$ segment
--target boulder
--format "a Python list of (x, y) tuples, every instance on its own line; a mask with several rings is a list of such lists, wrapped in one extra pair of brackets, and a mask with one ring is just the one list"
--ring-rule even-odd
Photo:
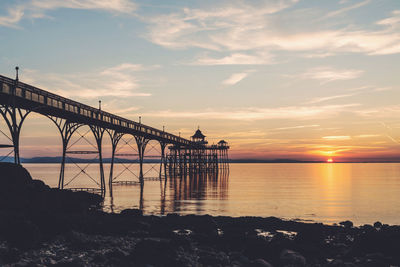
[(119, 213), (123, 216), (138, 217), (143, 216), (143, 211), (139, 209), (125, 209), (123, 210)]
[(353, 222), (352, 222), (348, 220), (344, 221), (343, 221), (339, 223), (341, 225), (346, 228), (350, 228), (353, 227)]
[(305, 266), (306, 264), (306, 260), (302, 255), (297, 252), (290, 250), (286, 249), (282, 251), (280, 255), (280, 261), (282, 266)]

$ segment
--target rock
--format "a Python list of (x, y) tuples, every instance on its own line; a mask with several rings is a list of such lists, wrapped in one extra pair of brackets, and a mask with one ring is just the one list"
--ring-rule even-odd
[(146, 238), (141, 241), (137, 243), (133, 251), (130, 256), (133, 261), (139, 264), (149, 264), (160, 265), (162, 264), (168, 266), (174, 266), (174, 259), (176, 259), (176, 253), (174, 248), (170, 244), (169, 240), (160, 238)]
[(125, 209), (120, 212), (120, 215), (125, 216), (138, 217), (143, 216), (143, 211), (139, 209)]
[(400, 261), (400, 256), (398, 252), (398, 248), (400, 247), (400, 230), (396, 229), (381, 229), (380, 231), (376, 231), (364, 232), (357, 236), (351, 249), (349, 256), (356, 256), (368, 254), (372, 253), (374, 254), (378, 253), (382, 253), (386, 256), (389, 256), (395, 258)]
[[(258, 237), (251, 237), (253, 238), (248, 238), (244, 244), (243, 243), (244, 249), (243, 254), (250, 259), (254, 259), (261, 258), (266, 256), (266, 254), (274, 254), (274, 252), (271, 252), (269, 248), (269, 244), (265, 239)], [(268, 255), (267, 258), (269, 259)]]
[(202, 251), (198, 253), (199, 257), (200, 257), (199, 262), (206, 266), (218, 266), (220, 265), (225, 266), (229, 264), (229, 258), (224, 252), (206, 251)]
[(2, 228), (0, 233), (10, 244), (12, 246), (23, 249), (26, 249), (34, 247), (38, 245), (41, 239), (41, 234), (37, 226), (27, 219), (23, 217), (10, 217), (2, 219), (4, 224), (1, 226)]
[(302, 255), (297, 252), (290, 250), (286, 249), (281, 252), (280, 257), (281, 264), (284, 266), (305, 266), (306, 264), (306, 260)]
[(376, 222), (375, 222), (373, 226), (378, 229), (382, 228), (382, 223), (378, 221)]
[(98, 195), (85, 192), (74, 192), (67, 190), (52, 189), (39, 180), (33, 180), (28, 171), (20, 165), (8, 163), (0, 163), (0, 210), (11, 210), (13, 211), (20, 210), (32, 212), (33, 211), (70, 212), (81, 212), (97, 206), (103, 201), (102, 197)]
[(325, 236), (322, 224), (311, 224), (306, 227), (304, 227), (300, 230), (295, 238), (296, 242), (298, 242), (308, 244), (314, 244), (319, 245), (324, 240)]
[(273, 267), (273, 265), (272, 265), (263, 259), (258, 259), (254, 260), (251, 266), (254, 267)]
[(343, 221), (339, 223), (341, 225), (346, 228), (350, 228), (353, 227), (353, 222), (352, 222), (348, 220), (347, 221)]
[(249, 265), (250, 261), (248, 258), (241, 253), (239, 252), (230, 252), (229, 254), (229, 258), (233, 261), (235, 261), (246, 266)]

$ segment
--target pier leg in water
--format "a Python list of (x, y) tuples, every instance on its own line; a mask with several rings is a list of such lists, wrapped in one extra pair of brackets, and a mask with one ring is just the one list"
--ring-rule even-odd
[[(166, 143), (162, 142), (160, 142), (161, 152), (160, 164), (159, 177), (160, 181), (162, 177), (162, 173), (164, 169), (164, 175), (164, 176), (166, 180), (166, 173), (165, 156), (165, 151)], [(164, 165), (164, 168), (163, 167)]]
[(46, 116), (49, 118), (55, 123), (61, 135), (62, 141), (62, 159), (60, 169), (59, 181), (58, 186), (59, 189), (63, 189), (64, 187), (65, 162), (66, 154), (69, 142), (72, 136), (77, 129), (83, 125), (76, 123), (72, 123), (67, 120), (60, 118), (50, 116)]
[(113, 172), (114, 168), (114, 164), (116, 149), (119, 142), (123, 136), (125, 134), (121, 133), (117, 132), (118, 131), (108, 129), (107, 131), (111, 139), (112, 149), (112, 154), (110, 167), (109, 180), (109, 186), (110, 194), (112, 194)]
[(146, 146), (149, 141), (149, 140), (142, 136), (135, 136), (136, 141), (138, 149), (139, 159), (139, 169), (140, 167), (139, 174), (139, 180), (142, 187), (144, 182), (143, 171), (143, 164), (144, 154)]
[(104, 195), (106, 190), (105, 185), (105, 181), (104, 170), (102, 154), (102, 141), (104, 134), (105, 129), (101, 127), (92, 125), (90, 127), (95, 138), (97, 146), (99, 157), (100, 178), (100, 182), (102, 195)]

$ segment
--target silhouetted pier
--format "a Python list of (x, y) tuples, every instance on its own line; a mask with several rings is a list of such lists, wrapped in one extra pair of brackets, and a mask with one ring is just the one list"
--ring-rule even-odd
[[(151, 168), (158, 171), (158, 177), (147, 177), (147, 179), (155, 179), (167, 176), (167, 172), (183, 175), (188, 173), (211, 172), (229, 169), (228, 162), (228, 152), (229, 147), (226, 142), (222, 140), (216, 145), (208, 145), (199, 129), (191, 140), (145, 125), (140, 122), (129, 120), (102, 110), (99, 101), (99, 107), (95, 108), (49, 92), (19, 81), (17, 68), (17, 74), (15, 79), (8, 78), (0, 75), (0, 112), (9, 130), (10, 138), (3, 132), (9, 139), (12, 144), (1, 144), (0, 148), (10, 148), (14, 149), (7, 155), (14, 154), (14, 160), (16, 164), (20, 164), (20, 134), (23, 123), (31, 112), (42, 114), (54, 122), (58, 129), (62, 139), (62, 158), (58, 185), (60, 189), (66, 188), (76, 190), (98, 191), (105, 192), (106, 186), (102, 153), (102, 141), (105, 134), (111, 138), (111, 164), (108, 182), (110, 187), (115, 183), (130, 184), (143, 183), (146, 178), (142, 168), (146, 158), (154, 158), (157, 162), (152, 164)], [(95, 182), (97, 186), (93, 188), (74, 188), (69, 185), (79, 174), (73, 177), (71, 181), (65, 181), (65, 171), (66, 159), (70, 154), (79, 155), (87, 155), (92, 154), (97, 155), (100, 173), (99, 178), (93, 178), (85, 171), (87, 167), (83, 168), (76, 165), (81, 169), (80, 174), (83, 173)], [(139, 165), (139, 175), (132, 173), (138, 180), (123, 181), (115, 179), (119, 176), (114, 174), (114, 166), (119, 156), (129, 158)], [(96, 142), (93, 146), (96, 149), (84, 151), (71, 149), (70, 139), (83, 126), (87, 126), (91, 129), (83, 134), (79, 133), (81, 139), (86, 139), (86, 135), (92, 133)], [(153, 139), (159, 146), (151, 145), (151, 149), (158, 151), (158, 156), (145, 155), (146, 148)], [(131, 149), (134, 153), (119, 154), (117, 147), (123, 141), (121, 145)], [(130, 164), (123, 164), (124, 170), (129, 170)], [(169, 152), (166, 156), (165, 149), (168, 145)], [(131, 138), (127, 140), (123, 139), (124, 135)]]

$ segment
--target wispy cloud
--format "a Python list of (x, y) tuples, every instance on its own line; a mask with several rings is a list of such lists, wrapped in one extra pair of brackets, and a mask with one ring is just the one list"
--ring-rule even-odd
[(356, 138), (372, 138), (382, 136), (378, 134), (361, 134), (363, 135), (359, 135), (353, 136)]
[(388, 26), (392, 28), (396, 28), (396, 27), (400, 26), (400, 10), (396, 10), (392, 12), (392, 17), (391, 17), (381, 20), (376, 23), (379, 25)]
[(0, 16), (0, 26), (10, 27), (17, 28), (17, 24), (22, 18), (24, 14), (23, 8), (19, 6), (16, 6), (18, 7), (8, 9), (8, 14), (4, 16)]
[(137, 8), (136, 4), (129, 0), (26, 0), (8, 9), (8, 15), (0, 17), (0, 25), (8, 27), (17, 27), (18, 24), (24, 17), (34, 19), (48, 17), (46, 14), (47, 11), (65, 8), (68, 9), (97, 10), (102, 10), (107, 12), (123, 14), (132, 14)]
[(25, 70), (21, 79), (26, 82), (33, 83), (67, 97), (95, 98), (111, 96), (116, 97), (128, 97), (139, 96), (144, 97), (149, 96), (152, 94), (140, 92), (140, 83), (136, 73), (141, 70), (146, 70), (147, 68), (140, 65), (124, 63), (113, 67), (107, 68), (94, 72), (71, 74), (41, 73), (34, 70)]
[(350, 140), (351, 138), (350, 136), (344, 135), (342, 136), (326, 136), (322, 137), (323, 139), (328, 140), (340, 141), (345, 140)]
[(283, 127), (271, 129), (273, 131), (290, 130), (300, 129), (309, 128), (313, 128), (321, 126), (317, 124), (313, 124), (311, 125), (302, 125), (287, 127)]
[(317, 67), (319, 68), (314, 68), (310, 69), (305, 72), (297, 76), (304, 79), (311, 79), (320, 81), (322, 84), (334, 81), (343, 80), (348, 80), (355, 79), (359, 77), (363, 74), (364, 71), (360, 70), (348, 69), (335, 69), (331, 67)]
[[(324, 57), (342, 53), (361, 53), (369, 55), (376, 55), (400, 53), (400, 33), (393, 26), (398, 24), (398, 11), (393, 12), (392, 17), (376, 22), (385, 28), (380, 30), (364, 29), (357, 27), (338, 28), (318, 26), (315, 22), (311, 25), (312, 21), (305, 25), (304, 16), (296, 16), (296, 12), (287, 8), (294, 6), (297, 1), (290, 1), (264, 1), (264, 5), (257, 5), (253, 2), (233, 1), (225, 5), (211, 8), (195, 9), (185, 8), (169, 14), (162, 14), (155, 17), (141, 17), (149, 25), (147, 37), (150, 41), (161, 46), (173, 49), (180, 49), (193, 47), (222, 52), (231, 52), (231, 56), (209, 58), (211, 57), (199, 57), (194, 64), (205, 65), (238, 64), (240, 57), (245, 57), (250, 64), (260, 64), (271, 63), (266, 59), (257, 59), (251, 56), (244, 56), (243, 51), (261, 52), (270, 54), (274, 51), (312, 52), (305, 55), (312, 57)], [(329, 13), (324, 13), (319, 10), (312, 11), (317, 21), (324, 18), (328, 21), (339, 15), (366, 5), (371, 1), (366, 0)], [(274, 15), (279, 12), (287, 12), (293, 21), (292, 25), (295, 29), (287, 29), (280, 24), (279, 17)]]
[(241, 120), (245, 121), (275, 119), (291, 119), (300, 120), (314, 118), (314, 119), (335, 116), (344, 111), (349, 111), (360, 105), (355, 103), (356, 104), (336, 105), (314, 106), (292, 106), (272, 108), (238, 108), (233, 110), (231, 109), (221, 109), (217, 110), (213, 109), (209, 109), (204, 111), (179, 111), (165, 110), (161, 111), (144, 113), (143, 116), (153, 117), (176, 118), (188, 118), (207, 119), (211, 118), (216, 119)]
[(217, 58), (215, 57), (211, 57), (207, 55), (203, 55), (196, 58), (193, 62), (189, 63), (189, 65), (255, 65), (272, 64), (274, 63), (273, 56), (267, 53), (259, 53), (254, 55), (250, 54), (238, 53), (234, 53), (227, 56)]
[(323, 17), (323, 19), (334, 17), (342, 14), (354, 9), (356, 9), (366, 5), (371, 2), (369, 1), (371, 0), (366, 0), (347, 7), (342, 8), (338, 10), (330, 12)]
[(320, 97), (314, 98), (307, 102), (307, 103), (312, 104), (319, 103), (323, 102), (340, 98), (344, 98), (349, 97), (356, 95), (357, 94), (343, 94), (341, 95), (337, 95), (325, 97)]
[(247, 77), (248, 77), (249, 73), (256, 71), (254, 70), (250, 69), (252, 70), (247, 70), (239, 73), (235, 73), (231, 75), (226, 79), (221, 82), (221, 84), (226, 86), (230, 86), (234, 85), (238, 83)]

